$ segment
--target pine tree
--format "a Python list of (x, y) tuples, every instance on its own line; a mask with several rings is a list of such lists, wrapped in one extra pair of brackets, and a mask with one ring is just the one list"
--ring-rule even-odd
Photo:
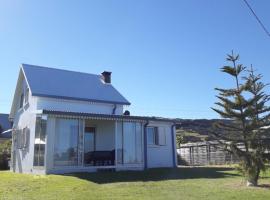
[(227, 123), (216, 123), (213, 130), (213, 134), (224, 147), (228, 151), (240, 159), (239, 169), (247, 181), (247, 186), (257, 186), (260, 172), (266, 168), (265, 164), (268, 160), (266, 152), (269, 150), (270, 132), (270, 107), (266, 105), (269, 101), (269, 96), (264, 93), (265, 84), (261, 81), (262, 75), (256, 75), (251, 65), (250, 69), (248, 69), (241, 64), (238, 64), (239, 59), (239, 55), (232, 54), (228, 55), (227, 59), (233, 66), (225, 66), (221, 68), (221, 71), (231, 76), (235, 82), (235, 88), (227, 89), (215, 88), (219, 93), (217, 97), (219, 101), (216, 104), (218, 108), (211, 108), (215, 111), (223, 118), (228, 119)]

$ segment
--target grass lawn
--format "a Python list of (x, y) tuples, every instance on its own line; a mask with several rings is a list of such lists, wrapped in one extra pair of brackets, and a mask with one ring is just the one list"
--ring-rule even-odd
[(183, 200), (200, 199), (216, 200), (221, 199), (253, 200), (270, 199), (270, 172), (265, 173), (260, 181), (260, 187), (256, 188), (246, 188), (244, 180), (232, 169), (224, 167), (201, 167), (199, 168), (158, 169), (149, 170), (142, 172), (111, 172), (87, 173), (63, 175), (49, 175), (45, 176), (16, 174), (5, 171), (0, 172), (0, 199), (40, 199), (38, 200), (47, 199), (114, 199), (179, 199)]

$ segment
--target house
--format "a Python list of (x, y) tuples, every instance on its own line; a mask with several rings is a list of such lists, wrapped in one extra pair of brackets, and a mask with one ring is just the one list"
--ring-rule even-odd
[(6, 114), (0, 113), (0, 140), (4, 140), (12, 138), (11, 137), (11, 123), (9, 121), (9, 114)]
[(9, 118), (13, 123), (12, 139), (13, 143), (12, 148), (11, 170), (15, 172), (41, 174), (58, 174), (74, 172), (94, 172), (100, 170), (141, 170), (158, 167), (176, 167), (175, 121), (171, 119), (153, 117), (131, 116), (128, 111), (124, 112), (124, 108), (131, 103), (117, 91), (111, 83), (111, 72), (104, 72), (100, 75), (91, 74), (24, 64), (21, 65)]

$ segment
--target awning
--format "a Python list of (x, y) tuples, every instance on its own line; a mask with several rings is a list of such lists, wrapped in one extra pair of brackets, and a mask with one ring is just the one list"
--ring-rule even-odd
[(64, 111), (48, 110), (44, 110), (43, 109), (42, 114), (45, 114), (57, 117), (80, 118), (83, 119), (106, 120), (121, 121), (145, 122), (154, 121), (166, 122), (177, 123), (179, 124), (181, 120), (168, 118), (156, 117), (151, 117), (139, 116), (119, 115), (100, 114), (92, 113), (74, 112)]

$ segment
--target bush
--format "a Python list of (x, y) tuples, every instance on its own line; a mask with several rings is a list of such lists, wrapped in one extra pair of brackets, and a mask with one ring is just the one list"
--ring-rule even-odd
[(9, 169), (8, 162), (10, 160), (11, 156), (11, 144), (12, 144), (11, 140), (6, 140), (8, 141), (5, 141), (1, 143), (0, 144), (0, 170), (5, 170)]

